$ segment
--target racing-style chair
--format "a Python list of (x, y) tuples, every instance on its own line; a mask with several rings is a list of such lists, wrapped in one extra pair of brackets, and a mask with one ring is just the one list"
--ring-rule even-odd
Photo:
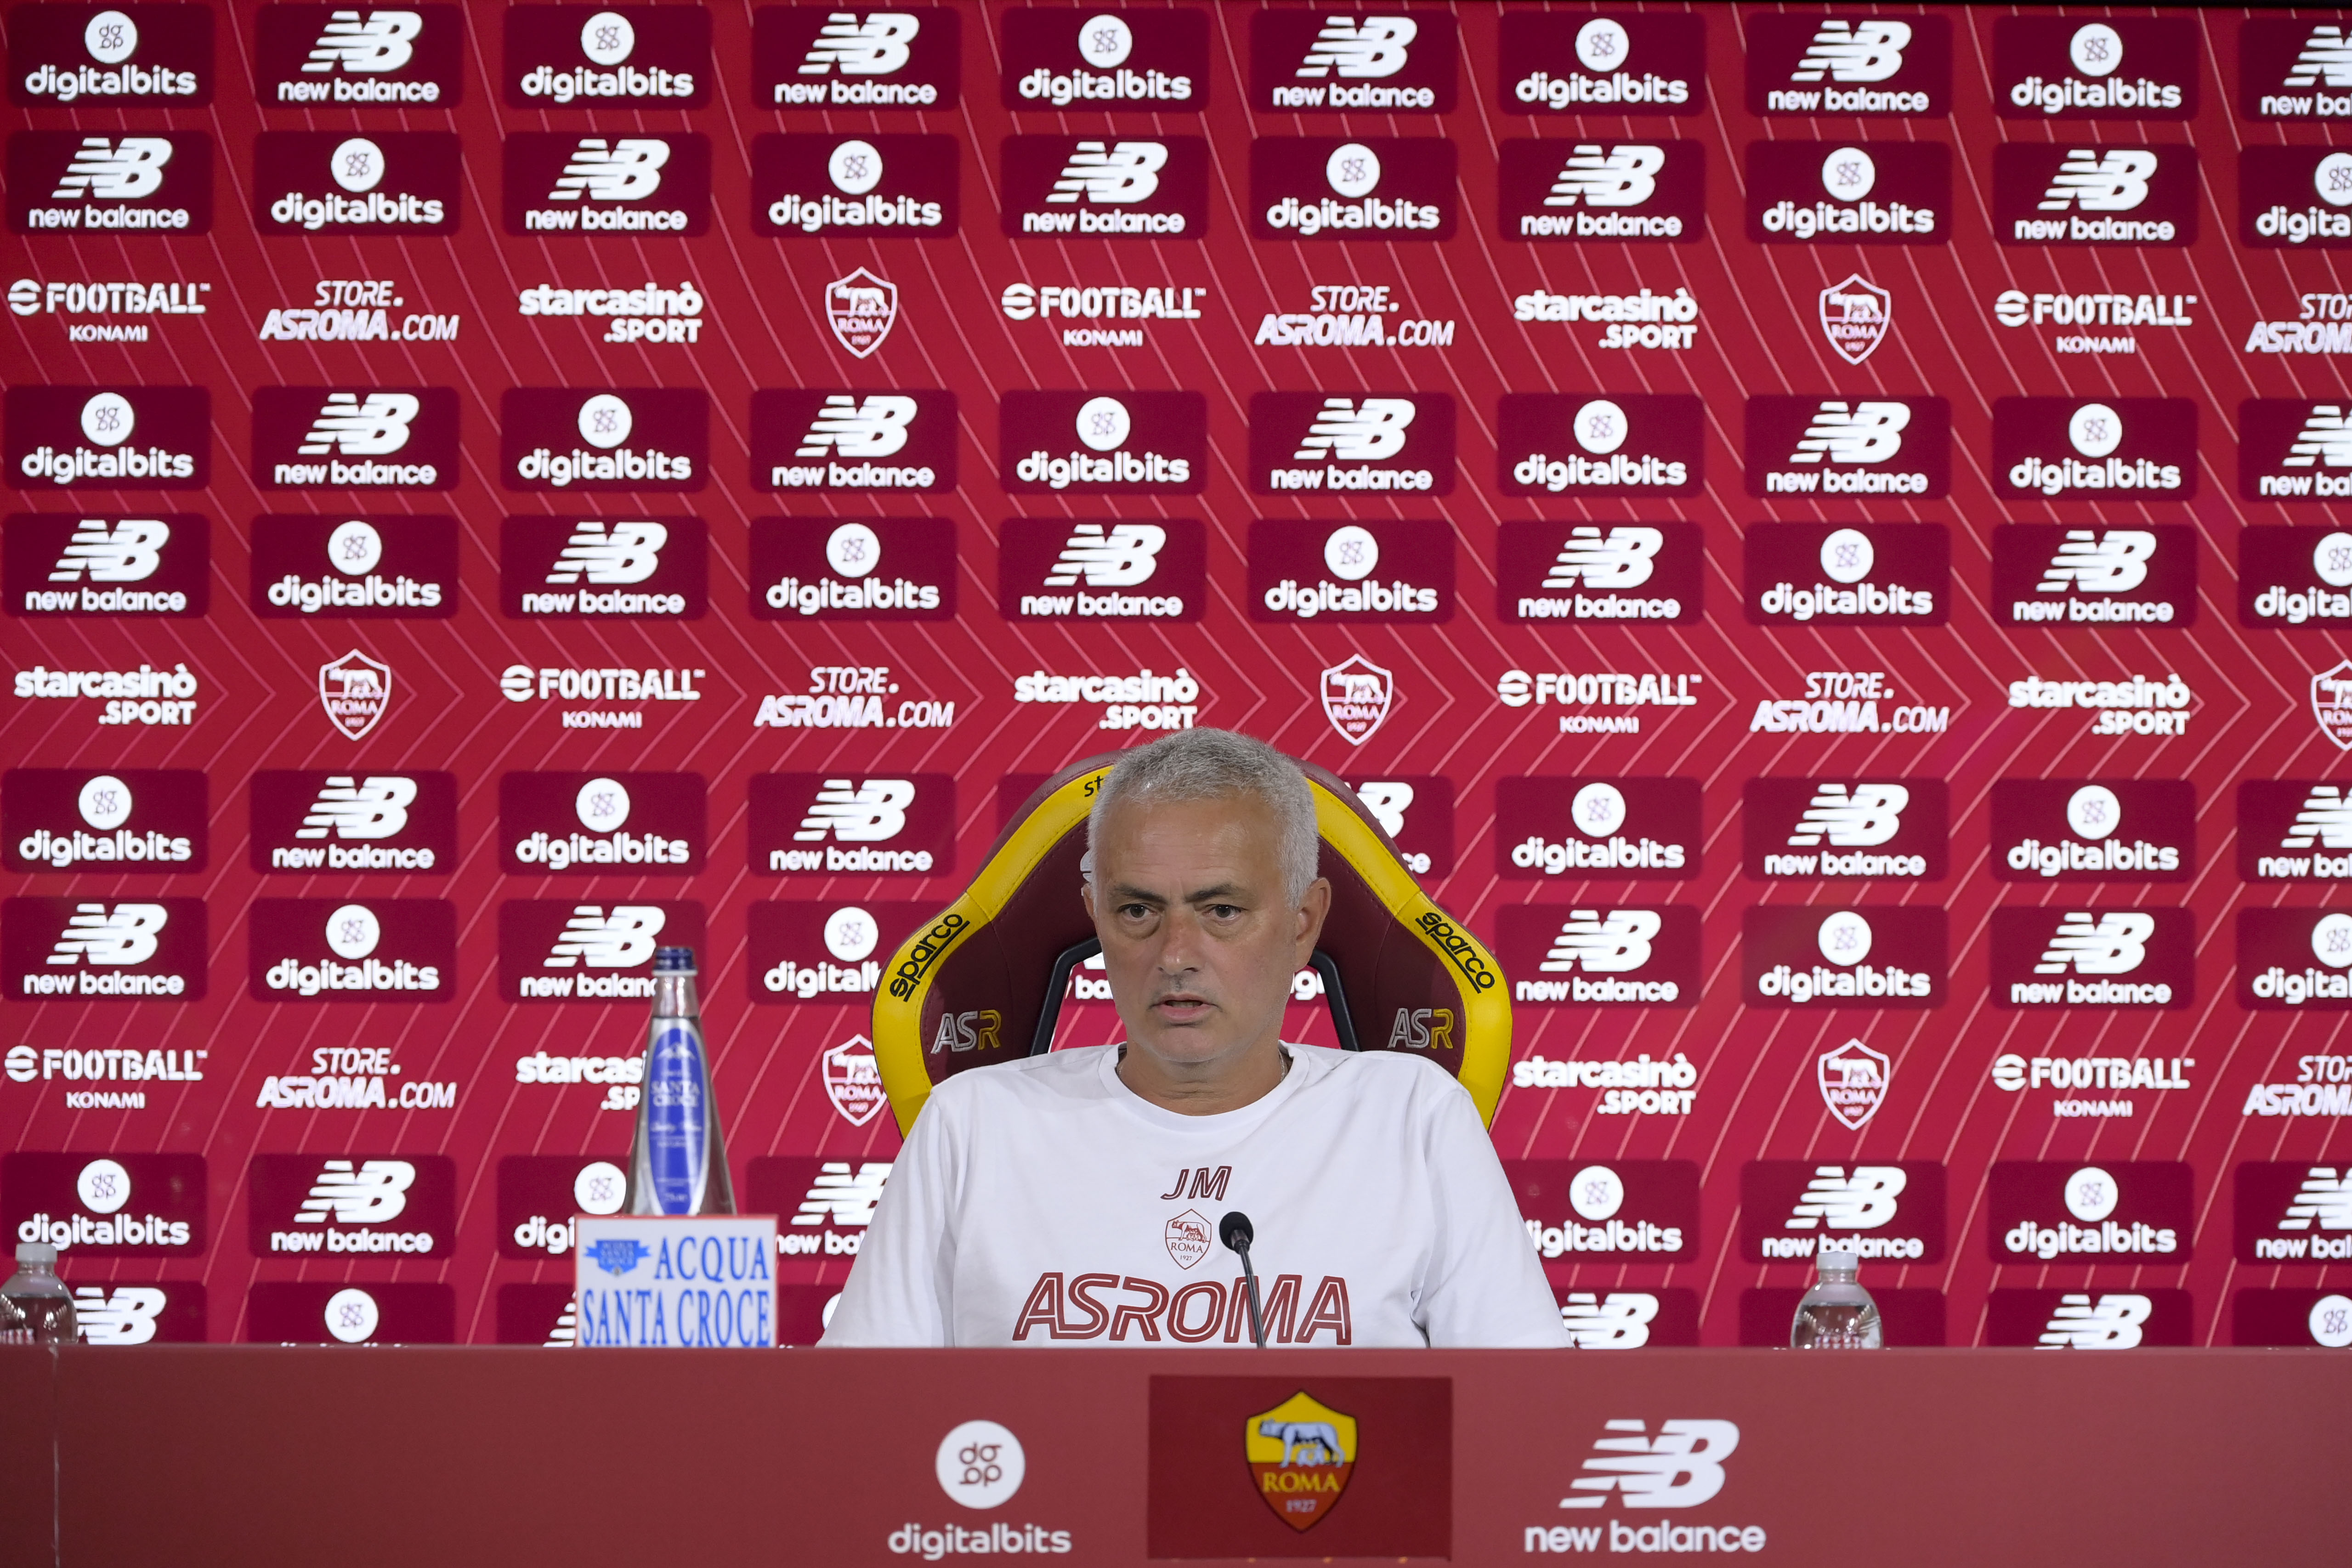
[[(872, 1033), (880, 1072), (902, 1134), (910, 1130), (933, 1086), (952, 1074), (1049, 1051), (1072, 970), (1101, 949), (1080, 898), (1088, 811), (1118, 754), (1091, 757), (1053, 776), (1033, 794), (998, 838), (963, 896), (897, 949), (877, 990)], [(1332, 904), (1313, 958), (1343, 1049), (1419, 1051), (1454, 1074), (1491, 1123), (1508, 1068), (1511, 1020), (1507, 984), (1496, 957), (1423, 894), (1385, 833), (1347, 785), (1326, 769), (1301, 763), (1315, 800), (1320, 839), (1319, 873), (1332, 883)]]

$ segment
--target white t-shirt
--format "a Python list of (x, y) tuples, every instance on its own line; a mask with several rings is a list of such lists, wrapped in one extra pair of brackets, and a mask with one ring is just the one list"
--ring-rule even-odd
[(1183, 1115), (1142, 1100), (1117, 1076), (1118, 1045), (1069, 1050), (957, 1074), (934, 1091), (890, 1176), (823, 1343), (835, 1346), (1250, 1345), (1240, 1260), (1217, 1238), (1223, 1214), (1249, 1215), (1268, 1345), (1567, 1347), (1567, 1335), (1493, 1148), (1468, 1093), (1439, 1067), (1408, 1056), (1288, 1046), (1292, 1064), (1276, 1088), (1248, 1106), (1215, 1115)]

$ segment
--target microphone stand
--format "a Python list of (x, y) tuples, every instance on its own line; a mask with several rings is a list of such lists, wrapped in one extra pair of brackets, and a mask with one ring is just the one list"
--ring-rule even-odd
[(1237, 1211), (1226, 1215), (1220, 1225), (1221, 1238), (1228, 1248), (1238, 1255), (1244, 1267), (1249, 1320), (1255, 1346), (1262, 1351), (1266, 1348), (1259, 1290), (1251, 1256), (1255, 1228), (1246, 1216)]

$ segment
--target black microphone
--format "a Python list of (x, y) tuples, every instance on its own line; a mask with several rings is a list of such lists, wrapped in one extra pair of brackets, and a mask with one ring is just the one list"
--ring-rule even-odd
[(1250, 1250), (1254, 1241), (1254, 1228), (1248, 1217), (1240, 1211), (1230, 1211), (1219, 1223), (1219, 1234), (1223, 1245), (1239, 1256), (1244, 1267), (1249, 1315), (1253, 1337), (1257, 1348), (1265, 1350), (1266, 1343), (1262, 1314), (1258, 1283), (1255, 1272)]

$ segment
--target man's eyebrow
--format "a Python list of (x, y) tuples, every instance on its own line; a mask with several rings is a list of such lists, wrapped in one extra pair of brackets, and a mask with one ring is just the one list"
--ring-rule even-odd
[(1114, 899), (1122, 901), (1132, 900), (1159, 904), (1167, 903), (1165, 895), (1154, 891), (1122, 883), (1113, 884), (1111, 893)]
[(1196, 891), (1187, 895), (1186, 902), (1194, 904), (1215, 901), (1229, 901), (1242, 895), (1245, 891), (1234, 883), (1225, 883), (1202, 890)]

